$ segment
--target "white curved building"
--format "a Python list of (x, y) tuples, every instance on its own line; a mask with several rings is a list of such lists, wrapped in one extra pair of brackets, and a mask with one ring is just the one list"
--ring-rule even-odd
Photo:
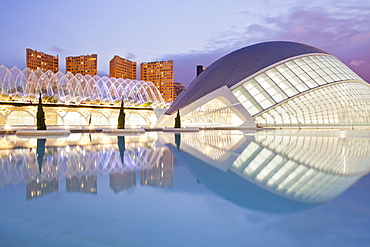
[(69, 73), (65, 74), (59, 71), (55, 74), (51, 71), (44, 72), (40, 69), (33, 71), (27, 68), (22, 71), (16, 67), (9, 69), (3, 65), (0, 68), (0, 86), (1, 100), (10, 101), (28, 101), (37, 99), (40, 93), (46, 102), (52, 103), (79, 104), (90, 104), (111, 105), (124, 100), (127, 106), (143, 106), (151, 105), (155, 107), (163, 107), (165, 104), (158, 90), (152, 82), (141, 81), (118, 78), (113, 78), (85, 75)]
[(118, 107), (122, 99), (127, 109), (127, 124), (132, 125), (148, 125), (155, 124), (157, 119), (153, 111), (154, 108), (162, 108), (167, 107), (157, 87), (151, 82), (125, 79), (119, 78), (94, 76), (69, 73), (65, 74), (61, 72), (54, 73), (51, 71), (44, 72), (40, 69), (33, 71), (28, 68), (24, 69), (23, 71), (16, 67), (9, 69), (3, 65), (0, 66), (0, 125), (34, 125), (36, 121), (35, 117), (36, 110), (35, 106), (41, 93), (44, 104), (45, 102), (46, 120), (48, 125), (72, 125), (79, 126), (88, 124), (91, 117), (93, 125), (102, 125), (107, 126), (116, 125), (118, 111)]
[(175, 114), (179, 109), (183, 124), (187, 125), (210, 126), (214, 125), (219, 126), (282, 127), (295, 126), (347, 126), (370, 125), (370, 85), (335, 57), (319, 49), (299, 43), (278, 41), (257, 44), (240, 49), (220, 58), (199, 75), (182, 94), (178, 97), (160, 120), (159, 125), (172, 125)]

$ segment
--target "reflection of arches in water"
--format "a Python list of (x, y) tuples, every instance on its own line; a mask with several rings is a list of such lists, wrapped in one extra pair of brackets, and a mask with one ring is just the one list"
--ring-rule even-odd
[[(237, 204), (258, 210), (280, 212), (286, 212), (300, 210), (331, 200), (340, 194), (370, 170), (368, 163), (370, 156), (370, 140), (360, 138), (356, 139), (352, 138), (345, 139), (337, 137), (299, 136), (272, 136), (256, 134), (255, 138), (251, 136), (240, 142), (235, 146), (224, 152), (229, 152), (228, 159), (222, 161), (209, 159), (209, 153), (202, 154), (199, 150), (207, 150), (207, 145), (214, 146), (214, 141), (202, 144), (202, 149), (199, 148), (199, 142), (193, 140), (186, 135), (182, 135), (181, 151), (177, 152), (176, 145), (168, 145), (178, 161), (188, 167), (198, 180), (217, 194)], [(347, 164), (346, 168), (337, 164)]]
[(37, 159), (36, 150), (22, 149), (2, 150), (0, 160), (0, 186), (3, 187), (9, 183), (16, 184), (26, 181), (31, 181), (37, 178), (48, 181), (50, 181), (55, 178), (61, 178), (65, 177), (69, 178), (121, 172), (150, 169), (158, 163), (162, 155), (165, 148), (151, 148), (138, 146), (135, 148), (128, 144), (128, 149), (125, 150), (124, 157), (124, 164), (122, 164), (119, 151), (116, 147), (112, 146), (107, 147), (101, 146), (91, 149), (86, 148), (82, 146), (68, 146), (64, 148), (49, 147), (45, 148), (45, 152), (40, 175)]

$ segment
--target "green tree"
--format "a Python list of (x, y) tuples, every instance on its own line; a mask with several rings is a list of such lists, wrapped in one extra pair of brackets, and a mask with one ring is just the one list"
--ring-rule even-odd
[(177, 128), (181, 128), (181, 121), (179, 111), (177, 111), (177, 115), (175, 119), (175, 123), (174, 127)]
[(38, 104), (37, 115), (37, 130), (46, 130), (45, 118), (45, 114), (43, 110), (42, 102), (42, 98), (40, 93), (40, 95)]
[(118, 124), (117, 129), (125, 129), (125, 120), (124, 105), (123, 101), (122, 99), (121, 103), (118, 119)]

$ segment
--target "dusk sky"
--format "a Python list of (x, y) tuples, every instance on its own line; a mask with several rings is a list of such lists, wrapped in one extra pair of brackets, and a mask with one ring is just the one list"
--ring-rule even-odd
[(370, 0), (364, 0), (248, 0), (205, 0), (199, 1), (143, 0), (129, 1), (107, 0), (63, 0), (59, 1), (41, 0), (26, 1), (18, 0), (0, 0), (1, 11), (0, 18), (1, 37), (0, 42), (0, 63), (10, 68), (14, 66), (25, 69), (26, 48), (32, 49), (59, 56), (59, 69), (65, 73), (65, 57), (97, 53), (99, 76), (109, 75), (109, 61), (115, 54), (138, 63), (138, 71), (141, 62), (172, 59), (175, 63), (175, 80), (188, 86), (195, 77), (197, 65), (208, 66), (221, 57), (237, 49), (257, 43), (276, 40), (293, 41), (315, 46), (339, 58), (365, 80), (370, 82)]

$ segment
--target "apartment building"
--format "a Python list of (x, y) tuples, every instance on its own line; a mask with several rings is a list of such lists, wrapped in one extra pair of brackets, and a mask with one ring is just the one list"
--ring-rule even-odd
[(137, 79), (137, 66), (136, 62), (131, 61), (127, 59), (121, 57), (117, 55), (116, 55), (110, 60), (109, 65), (109, 72), (110, 70), (109, 76), (111, 77), (128, 79), (135, 80)]
[(140, 70), (140, 79), (146, 81), (150, 81), (154, 83), (154, 84), (159, 90), (162, 95), (163, 99), (168, 102), (172, 102), (174, 99), (174, 63), (172, 59), (167, 61), (163, 61), (145, 62), (141, 63)]
[(182, 83), (176, 82), (174, 82), (174, 98), (175, 100), (184, 89), (185, 91), (185, 87)]
[(26, 51), (26, 67), (27, 67), (34, 71), (35, 70), (40, 69), (45, 72), (49, 70), (50, 70), (55, 73), (57, 73), (59, 69), (59, 60), (58, 56), (55, 56), (38, 51), (27, 48)]
[(88, 55), (72, 56), (66, 57), (66, 73), (71, 72), (72, 74), (76, 74), (81, 73), (79, 74), (85, 75), (89, 74), (93, 76), (97, 75), (97, 54), (91, 54), (93, 55)]

